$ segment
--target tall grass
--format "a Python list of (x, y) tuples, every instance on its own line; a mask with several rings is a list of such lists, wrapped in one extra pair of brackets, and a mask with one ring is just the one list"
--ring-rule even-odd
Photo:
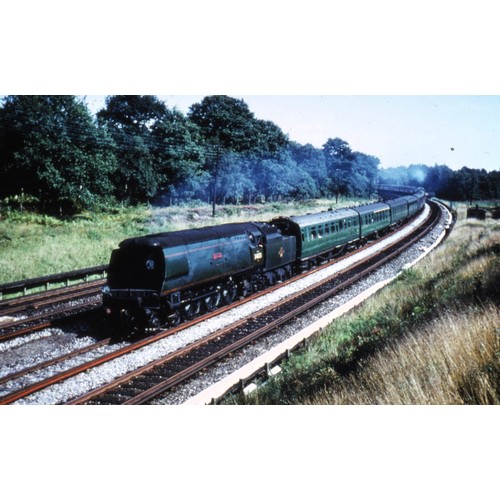
[[(462, 217), (445, 243), (354, 312), (336, 321), (311, 343), (305, 351), (292, 356), (282, 367), (282, 373), (257, 391), (236, 402), (252, 404), (369, 404), (373, 403), (396, 404), (487, 404), (499, 402), (500, 388), (498, 309), (500, 302), (500, 225), (495, 221), (470, 221)], [(380, 351), (376, 362), (371, 356)]]
[(483, 309), (472, 311), (445, 311), (432, 321), (413, 332), (405, 334), (402, 339), (395, 341), (364, 362), (358, 370), (342, 378), (334, 387), (324, 388), (311, 396), (298, 401), (302, 404), (431, 404), (437, 405), (464, 404), (500, 404), (500, 382), (498, 377), (500, 372), (500, 313), (494, 305), (490, 304)]

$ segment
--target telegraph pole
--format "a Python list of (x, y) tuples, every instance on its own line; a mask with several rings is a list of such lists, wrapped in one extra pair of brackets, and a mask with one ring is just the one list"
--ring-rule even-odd
[(212, 217), (215, 218), (216, 206), (217, 183), (219, 167), (220, 159), (221, 156), (220, 151), (220, 144), (218, 140), (217, 142), (216, 149), (216, 153), (213, 172), (213, 189), (212, 196), (213, 194), (212, 209)]

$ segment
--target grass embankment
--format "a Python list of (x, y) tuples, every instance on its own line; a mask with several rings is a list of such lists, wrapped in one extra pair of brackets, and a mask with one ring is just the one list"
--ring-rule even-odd
[(463, 211), (450, 237), (437, 249), (412, 269), (404, 272), (398, 279), (354, 312), (337, 321), (311, 342), (307, 349), (294, 355), (282, 366), (283, 372), (246, 398), (240, 396), (236, 402), (251, 404), (500, 404), (500, 323), (498, 286), (500, 282), (500, 224), (490, 219), (484, 222), (464, 220)]
[[(147, 206), (131, 209), (118, 209), (105, 213), (86, 213), (64, 220), (48, 216), (24, 212), (8, 212), (0, 215), (0, 283), (4, 283), (99, 265), (108, 263), (111, 252), (125, 238), (159, 232), (169, 231), (232, 222), (255, 220), (267, 220), (280, 215), (286, 215), (325, 210), (332, 206), (331, 201), (320, 200), (301, 205), (293, 204), (273, 204), (249, 206), (231, 206), (217, 207), (217, 218), (211, 218), (211, 205), (154, 209)], [(362, 203), (364, 200), (349, 200), (333, 208)]]

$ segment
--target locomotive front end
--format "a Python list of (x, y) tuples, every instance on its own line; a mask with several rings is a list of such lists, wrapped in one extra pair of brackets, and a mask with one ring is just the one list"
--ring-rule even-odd
[(107, 284), (103, 289), (103, 304), (106, 315), (112, 318), (112, 320), (129, 328), (138, 327), (143, 329), (156, 327), (157, 312), (160, 307), (160, 298), (165, 275), (165, 261), (160, 243), (146, 238), (134, 238), (122, 242), (119, 248), (112, 252), (108, 271)]

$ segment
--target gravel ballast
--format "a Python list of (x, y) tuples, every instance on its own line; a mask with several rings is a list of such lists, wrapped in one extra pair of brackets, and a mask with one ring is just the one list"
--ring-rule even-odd
[[(341, 269), (350, 265), (362, 255), (379, 250), (381, 246), (401, 237), (399, 233), (353, 256), (347, 257), (340, 262), (307, 277), (209, 320), (124, 356), (18, 401), (17, 404), (59, 404), (79, 396), (133, 370), (180, 348), (244, 317), (251, 315), (257, 311), (329, 275), (337, 273)], [(201, 375), (195, 377), (164, 397), (156, 400), (154, 404), (176, 405), (180, 404), (207, 387), (218, 381), (306, 326), (349, 300), (374, 284), (397, 274), (404, 265), (413, 261), (422, 254), (422, 250), (429, 247), (443, 231), (448, 222), (447, 215), (442, 215), (440, 223), (422, 240), (394, 260), (330, 300), (322, 304), (290, 325), (284, 327), (271, 336), (267, 337), (207, 370)], [(64, 333), (48, 334), (43, 330), (27, 341), (21, 341), (9, 351), (7, 347), (0, 354), (0, 358), (11, 356), (7, 369), (10, 373), (21, 370), (27, 363), (19, 351), (15, 354), (16, 349), (26, 348), (33, 339), (45, 342), (42, 352), (50, 352), (54, 358), (53, 348), (61, 352), (71, 349), (71, 341), (61, 340), (66, 335), (70, 335), (74, 342), (84, 345), (93, 339)], [(37, 373), (36, 378), (45, 378), (50, 373), (61, 371), (62, 367), (53, 367), (48, 371)], [(420, 224), (429, 210), (427, 206), (424, 214), (420, 215), (410, 226)], [(82, 361), (81, 357), (64, 363), (64, 369)], [(120, 347), (116, 344), (99, 350), (99, 354)], [(90, 359), (95, 353), (88, 353), (85, 359)], [(11, 385), (8, 392), (15, 390), (15, 386)], [(12, 381), (19, 384), (24, 381)], [(406, 233), (412, 229), (405, 228)], [(31, 382), (35, 381), (31, 375)]]

